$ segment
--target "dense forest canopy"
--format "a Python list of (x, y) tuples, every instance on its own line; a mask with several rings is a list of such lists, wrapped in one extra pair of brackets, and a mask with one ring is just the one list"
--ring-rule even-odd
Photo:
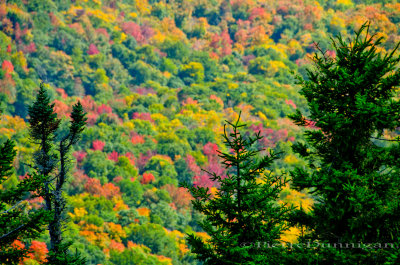
[[(299, 92), (296, 75), (308, 80), (307, 69), (314, 69), (312, 57), (319, 48), (334, 59), (336, 54), (330, 38), (339, 34), (347, 41), (366, 21), (370, 21), (369, 33), (385, 39), (376, 49), (383, 53), (392, 51), (400, 40), (400, 3), (395, 0), (283, 0), (279, 1), (257, 0), (167, 0), (9, 0), (0, 2), (0, 107), (2, 111), (0, 122), (0, 143), (12, 138), (17, 150), (10, 176), (0, 187), (4, 191), (15, 187), (31, 174), (38, 146), (29, 135), (29, 108), (35, 101), (42, 81), (60, 122), (55, 141), (61, 141), (70, 131), (69, 126), (74, 104), (79, 101), (86, 116), (86, 128), (81, 133), (79, 142), (72, 146), (69, 176), (64, 188), (66, 207), (64, 238), (72, 241), (71, 250), (77, 249), (88, 264), (198, 264), (188, 245), (186, 232), (205, 239), (210, 236), (198, 225), (205, 217), (193, 209), (190, 193), (178, 184), (183, 182), (209, 188), (214, 195), (219, 185), (201, 168), (224, 177), (227, 173), (217, 150), (228, 152), (222, 137), (225, 120), (236, 121), (241, 111), (241, 118), (248, 126), (242, 129), (244, 136), (253, 136), (259, 132), (262, 139), (256, 143), (258, 149), (272, 148), (281, 156), (270, 165), (270, 173), (275, 176), (283, 175), (297, 167), (304, 167), (308, 163), (291, 149), (292, 143), (304, 139), (303, 129), (295, 125), (287, 116), (299, 109), (306, 117), (310, 114), (306, 99)], [(32, 250), (21, 264), (39, 264), (45, 262), (50, 245), (49, 233), (43, 233), (34, 240), (15, 240), (14, 248)], [(281, 191), (278, 201), (308, 210), (314, 201), (311, 194), (291, 189), (287, 184)], [(283, 242), (295, 242), (302, 231), (293, 226), (280, 237)], [(38, 209), (44, 204), (43, 197), (32, 196), (24, 205), (28, 209)], [(382, 131), (381, 138), (394, 139), (398, 131)], [(314, 121), (307, 120), (306, 128), (315, 128)]]

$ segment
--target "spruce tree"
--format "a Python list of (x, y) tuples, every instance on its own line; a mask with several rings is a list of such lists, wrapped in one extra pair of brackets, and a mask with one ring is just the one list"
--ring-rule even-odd
[(192, 234), (188, 234), (188, 241), (197, 258), (207, 264), (282, 264), (284, 257), (283, 248), (279, 241), (281, 234), (287, 227), (287, 217), (291, 208), (277, 204), (277, 199), (282, 188), (286, 182), (285, 178), (264, 172), (278, 156), (271, 151), (269, 155), (256, 158), (257, 154), (262, 150), (255, 149), (255, 143), (262, 138), (258, 133), (253, 137), (244, 138), (238, 130), (246, 125), (239, 123), (240, 116), (235, 123), (226, 122), (232, 127), (232, 131), (228, 133), (225, 127), (223, 136), (229, 152), (220, 152), (220, 157), (227, 170), (227, 177), (220, 176), (213, 172), (208, 172), (212, 180), (217, 182), (218, 186), (216, 194), (211, 196), (210, 189), (198, 186), (183, 185), (189, 189), (194, 198), (192, 202), (194, 209), (204, 214), (205, 218), (199, 225), (209, 234), (210, 239), (204, 240)]
[(50, 99), (43, 85), (41, 83), (36, 100), (28, 110), (29, 117), (28, 121), (30, 126), (30, 137), (33, 142), (39, 145), (39, 149), (35, 152), (34, 157), (35, 163), (34, 168), (46, 179), (44, 183), (45, 192), (44, 197), (46, 209), (50, 211), (52, 210), (51, 195), (51, 174), (56, 168), (58, 160), (56, 153), (54, 151), (54, 146), (53, 142), (55, 137), (55, 133), (59, 127), (60, 121), (57, 117), (57, 115), (54, 111), (54, 104), (50, 104)]
[(390, 247), (385, 248), (385, 243), (400, 243), (400, 208), (399, 139), (388, 139), (383, 136), (386, 131), (393, 131), (400, 126), (400, 102), (395, 96), (400, 83), (399, 57), (394, 55), (398, 45), (389, 53), (378, 52), (378, 48), (383, 39), (369, 34), (369, 24), (364, 24), (355, 34), (355, 38), (347, 42), (339, 35), (331, 41), (336, 52), (336, 57), (331, 57), (321, 50), (314, 55), (314, 70), (309, 70), (307, 81), (300, 78), (301, 94), (307, 99), (310, 112), (307, 119), (300, 111), (290, 117), (300, 126), (308, 126), (312, 120), (318, 129), (308, 129), (305, 133), (306, 142), (297, 142), (292, 149), (308, 161), (309, 168), (298, 168), (292, 172), (292, 186), (298, 190), (306, 189), (315, 197), (315, 204), (310, 212), (297, 211), (292, 221), (304, 228), (306, 233), (300, 238), (301, 243), (312, 242), (314, 247), (307, 249), (298, 249), (294, 251), (294, 263), (309, 264), (395, 264), (398, 257), (398, 250)]
[[(23, 257), (27, 257), (28, 249), (24, 248), (19, 248), (13, 245), (14, 240), (24, 241), (37, 238), (45, 229), (45, 224), (51, 219), (51, 213), (42, 209), (33, 209), (26, 200), (42, 195), (44, 176), (34, 174), (25, 178), (14, 187), (5, 188), (0, 189), (0, 264), (19, 264)], [(2, 184), (11, 176), (13, 168), (12, 165), (16, 152), (14, 148), (14, 143), (10, 140), (8, 140), (0, 146), (0, 184)]]
[(57, 142), (56, 134), (60, 125), (60, 121), (54, 111), (54, 104), (50, 104), (50, 99), (42, 83), (41, 85), (36, 100), (33, 105), (29, 107), (29, 114), (30, 134), (33, 141), (40, 146), (34, 156), (35, 160), (35, 167), (39, 173), (45, 177), (44, 186), (44, 196), (46, 210), (51, 211), (53, 215), (49, 223), (48, 228), (50, 236), (50, 250), (48, 259), (48, 263), (53, 265), (58, 264), (82, 264), (85, 262), (77, 255), (71, 255), (67, 249), (72, 244), (63, 240), (62, 235), (63, 225), (65, 222), (65, 200), (63, 194), (63, 188), (67, 179), (69, 167), (68, 159), (68, 154), (72, 146), (78, 142), (81, 134), (85, 127), (86, 121), (85, 114), (80, 102), (73, 106), (69, 128), (69, 132)]

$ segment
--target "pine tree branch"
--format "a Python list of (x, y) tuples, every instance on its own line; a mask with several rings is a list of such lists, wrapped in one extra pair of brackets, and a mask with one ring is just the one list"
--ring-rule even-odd
[(8, 233), (3, 235), (0, 237), (0, 241), (8, 237), (24, 228), (26, 225), (27, 224), (23, 224), (13, 230), (9, 232)]
[(1, 214), (0, 212), (0, 215), (5, 214), (17, 207), (20, 203), (24, 201), (25, 200), (21, 200), (18, 202), (13, 206), (9, 209), (5, 211), (4, 210)]

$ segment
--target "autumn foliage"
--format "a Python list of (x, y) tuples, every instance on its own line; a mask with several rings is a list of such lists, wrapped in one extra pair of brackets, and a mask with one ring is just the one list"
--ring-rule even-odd
[[(197, 219), (190, 204), (191, 196), (177, 186), (184, 181), (199, 187), (209, 188), (210, 195), (215, 196), (219, 184), (209, 179), (209, 171), (225, 177), (230, 173), (222, 163), (218, 151), (226, 152), (222, 137), (225, 121), (236, 120), (240, 111), (244, 122), (249, 125), (243, 132), (245, 136), (254, 136), (258, 131), (263, 138), (252, 148), (275, 148), (284, 153), (271, 170), (271, 174), (290, 171), (305, 164), (304, 160), (289, 149), (292, 144), (302, 138), (300, 129), (286, 117), (298, 109), (308, 114), (305, 99), (299, 95), (294, 74), (304, 78), (312, 61), (311, 55), (317, 50), (316, 43), (333, 59), (339, 56), (329, 44), (331, 36), (340, 33), (345, 39), (353, 36), (355, 30), (368, 18), (371, 22), (370, 33), (388, 40), (377, 48), (380, 52), (391, 51), (400, 39), (400, 4), (382, 0), (366, 1), (334, 0), (321, 1), (301, 0), (257, 1), (248, 0), (210, 1), (151, 1), (147, 0), (125, 1), (108, 0), (78, 1), (1, 1), (0, 6), (0, 108), (3, 112), (0, 122), (0, 137), (16, 139), (19, 152), (14, 162), (16, 175), (25, 175), (32, 158), (33, 148), (27, 136), (28, 109), (41, 81), (48, 89), (58, 118), (68, 119), (71, 103), (79, 99), (86, 114), (88, 127), (77, 146), (71, 152), (72, 164), (67, 186), (63, 192), (67, 197), (71, 229), (77, 249), (88, 258), (88, 264), (195, 264), (187, 241), (178, 234), (190, 229), (198, 232)], [(309, 195), (286, 187), (279, 198), (281, 202), (309, 208), (314, 200)], [(47, 255), (39, 243), (21, 242), (14, 245), (30, 248), (32, 243), (33, 256), (23, 262), (30, 264), (42, 263)], [(398, 128), (394, 132), (384, 131), (381, 139), (395, 139), (400, 132)], [(303, 117), (307, 129), (316, 130), (316, 121)], [(39, 209), (44, 203), (38, 198), (29, 202), (32, 209)], [(1, 190), (17, 184), (21, 179), (13, 177)], [(112, 224), (121, 226), (123, 231), (115, 232)], [(287, 236), (293, 241), (297, 236)]]

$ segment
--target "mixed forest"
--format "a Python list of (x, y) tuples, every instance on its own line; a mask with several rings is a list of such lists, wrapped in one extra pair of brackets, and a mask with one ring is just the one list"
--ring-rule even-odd
[[(208, 187), (209, 198), (222, 198), (221, 181), (230, 175), (231, 157), (220, 155), (234, 151), (241, 152), (246, 142), (238, 146), (228, 144), (224, 129), (229, 131), (239, 118), (246, 126), (238, 127), (242, 136), (257, 140), (247, 146), (261, 151), (268, 169), (254, 167), (279, 182), (271, 192), (276, 200), (273, 209), (297, 213), (274, 234), (274, 241), (294, 243), (309, 239), (303, 235), (317, 233), (332, 228), (346, 240), (371, 242), (383, 235), (390, 243), (399, 240), (400, 218), (388, 210), (380, 215), (376, 209), (399, 209), (398, 205), (388, 205), (388, 201), (398, 202), (400, 187), (387, 188), (390, 182), (400, 182), (390, 174), (397, 172), (400, 153), (393, 148), (400, 126), (394, 115), (400, 113), (400, 106), (384, 104), (397, 98), (398, 75), (384, 82), (373, 79), (396, 69), (397, 60), (383, 59), (390, 67), (371, 65), (369, 74), (376, 77), (359, 81), (344, 70), (328, 72), (328, 67), (355, 67), (334, 62), (349, 62), (343, 43), (358, 37), (357, 32), (373, 36), (373, 40), (365, 39), (366, 48), (380, 54), (399, 55), (395, 49), (400, 40), (400, 2), (387, 0), (140, 0), (9, 0), (0, 2), (0, 141), (3, 145), (0, 154), (0, 225), (9, 223), (2, 216), (17, 208), (26, 213), (35, 213), (39, 224), (52, 219), (43, 209), (53, 209), (63, 223), (50, 224), (50, 232), (36, 228), (5, 246), (0, 243), (0, 250), (9, 252), (10, 257), (23, 255), (16, 264), (44, 264), (54, 257), (54, 246), (70, 250), (71, 264), (106, 265), (147, 264), (202, 264), (192, 249), (202, 251), (197, 242), (211, 240), (203, 225), (208, 223), (198, 199)], [(341, 232), (343, 225), (323, 207), (316, 205), (319, 195), (345, 209), (353, 207), (352, 203), (341, 205), (337, 193), (330, 190), (346, 176), (354, 176), (354, 187), (349, 184), (342, 194), (351, 194), (358, 187), (369, 187), (378, 172), (384, 172), (387, 181), (378, 182), (375, 190), (390, 190), (388, 194), (370, 194), (368, 189), (356, 191), (357, 205), (346, 213), (337, 212), (335, 216), (357, 214), (363, 217), (351, 223), (352, 235)], [(356, 262), (369, 255), (371, 263), (349, 263), (349, 257), (327, 250), (321, 255), (329, 258), (313, 260), (308, 252), (290, 252), (287, 264), (394, 264), (400, 257), (400, 252), (392, 254), (392, 260), (382, 258), (387, 252), (360, 252), (351, 257)], [(377, 83), (376, 89), (365, 97), (354, 95), (355, 108), (348, 112), (349, 102), (339, 101), (348, 92), (330, 93), (331, 86), (348, 85), (346, 79), (364, 85)], [(44, 140), (39, 119), (48, 110), (49, 138)], [(323, 84), (327, 80), (312, 75), (309, 71), (324, 71), (326, 78), (338, 78), (319, 90), (311, 84)], [(324, 227), (306, 214), (313, 208), (330, 222)], [(365, 232), (363, 224), (372, 225), (382, 224), (375, 236)], [(34, 177), (46, 185), (35, 191), (29, 181)], [(62, 231), (63, 245), (53, 240), (57, 230)], [(57, 174), (57, 183), (49, 180), (50, 174)], [(304, 177), (314, 169), (318, 177)], [(250, 185), (270, 182), (260, 178)], [(9, 190), (24, 191), (19, 198)], [(379, 148), (370, 147), (371, 136)], [(4, 196), (16, 196), (17, 201), (7, 200)], [(357, 60), (369, 62), (367, 54)], [(367, 179), (357, 178), (363, 174), (372, 176)], [(323, 238), (331, 243), (338, 238)], [(385, 222), (393, 217), (399, 222)], [(351, 130), (342, 129), (351, 123)], [(51, 197), (48, 188), (55, 191)], [(364, 214), (363, 210), (377, 215)]]

